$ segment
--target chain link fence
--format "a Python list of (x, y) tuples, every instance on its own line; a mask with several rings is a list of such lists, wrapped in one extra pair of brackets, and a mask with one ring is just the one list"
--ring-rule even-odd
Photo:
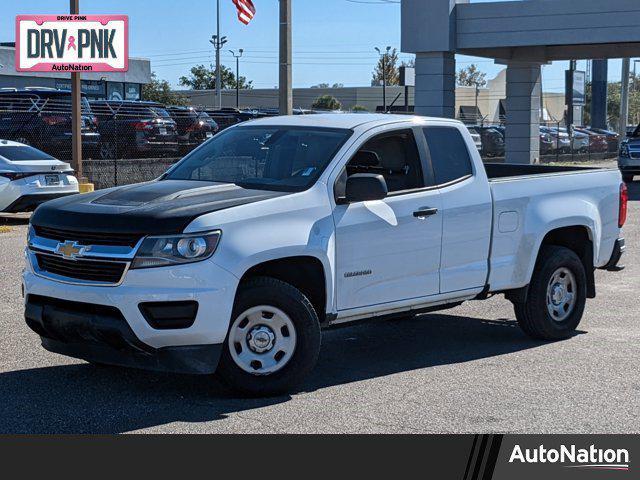
[[(277, 111), (268, 109), (244, 110), (226, 109), (218, 110), (203, 106), (166, 106), (155, 102), (129, 101), (88, 100), (83, 95), (81, 112), (83, 156), (83, 174), (97, 189), (152, 180), (158, 177), (177, 161), (219, 131), (237, 123), (256, 118), (277, 115)], [(71, 160), (71, 96), (69, 91), (41, 88), (19, 90), (13, 89), (0, 90), (0, 140), (11, 140), (30, 145), (64, 161)], [(540, 127), (540, 162), (587, 162), (616, 157), (621, 139), (619, 135), (611, 131), (577, 128), (570, 132), (559, 122), (547, 122)], [(474, 139), (484, 161), (502, 163), (505, 159), (505, 122), (493, 123), (473, 114), (471, 118), (458, 118), (466, 124)], [(298, 110), (295, 114), (311, 114), (317, 112)]]
[[(593, 162), (616, 158), (623, 138), (617, 133), (612, 131), (579, 127), (568, 130), (561, 121), (541, 122), (539, 135), (540, 149), (540, 155), (539, 159), (540, 163)], [(504, 123), (495, 123), (482, 121), (472, 122), (467, 119), (461, 119), (466, 125), (473, 137), (484, 161), (489, 162), (505, 162), (505, 140), (506, 128)]]

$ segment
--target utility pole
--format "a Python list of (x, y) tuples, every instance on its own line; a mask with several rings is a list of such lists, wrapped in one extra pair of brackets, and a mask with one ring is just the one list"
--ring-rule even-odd
[(292, 49), (291, 0), (279, 0), (279, 19), (280, 23), (279, 28), (279, 111), (281, 115), (291, 115), (293, 111), (292, 86)]
[(216, 95), (218, 102), (218, 108), (221, 109), (222, 107), (221, 88), (222, 82), (221, 76), (221, 72), (220, 51), (227, 42), (226, 36), (220, 37), (220, 0), (217, 0), (217, 14), (216, 18), (217, 28), (217, 33), (211, 37), (210, 43), (214, 45), (216, 53)]
[(242, 48), (238, 50), (239, 54), (237, 56), (236, 53), (232, 50), (230, 50), (231, 55), (232, 54), (236, 61), (236, 108), (239, 109), (239, 96), (240, 84), (239, 65), (239, 61), (243, 54), (243, 50)]
[(608, 76), (608, 60), (604, 59), (594, 59), (592, 69), (592, 89), (591, 112), (591, 126), (595, 128), (605, 129), (608, 127), (607, 122), (607, 96), (608, 86), (607, 82)]
[(386, 77), (387, 61), (387, 56), (392, 47), (388, 46), (387, 45), (385, 53), (382, 53), (378, 47), (375, 47), (375, 49), (382, 58), (382, 69), (383, 91), (383, 113), (386, 113), (387, 109), (386, 94), (386, 85), (387, 81)]
[(629, 105), (629, 87), (630, 65), (630, 58), (623, 58), (622, 63), (621, 86), (621, 98), (620, 113), (619, 132), (623, 139), (626, 137), (626, 131), (628, 119)]
[[(80, 183), (86, 183), (83, 178), (82, 153), (82, 146), (81, 123), (82, 119), (81, 106), (81, 78), (79, 72), (71, 72), (71, 79), (72, 113), (72, 166)], [(79, 0), (70, 0), (70, 15), (79, 15)]]

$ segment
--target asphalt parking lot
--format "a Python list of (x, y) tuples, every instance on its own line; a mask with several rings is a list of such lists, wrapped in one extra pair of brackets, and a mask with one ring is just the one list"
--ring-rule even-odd
[(411, 319), (368, 323), (325, 332), (319, 364), (301, 393), (284, 397), (246, 400), (236, 397), (210, 377), (181, 376), (95, 366), (46, 352), (22, 319), (20, 280), (28, 216), (0, 218), (0, 243), (0, 433), (106, 433), (141, 432), (212, 433), (412, 433), (492, 432), (535, 433), (640, 433), (640, 303), (637, 291), (640, 285), (640, 182), (630, 185), (630, 211), (625, 233), (628, 249), (624, 261), (626, 269), (618, 273), (597, 271), (598, 298), (589, 302), (577, 336), (555, 344), (529, 340), (516, 325), (511, 305), (500, 296), (481, 302), (471, 302), (452, 310)]

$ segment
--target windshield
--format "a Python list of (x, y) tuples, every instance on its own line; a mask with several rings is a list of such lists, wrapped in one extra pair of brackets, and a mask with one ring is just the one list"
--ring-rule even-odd
[(46, 153), (29, 146), (4, 146), (0, 148), (0, 157), (12, 161), (28, 161), (51, 160), (56, 160)]
[(195, 180), (230, 183), (249, 188), (295, 192), (307, 189), (314, 183), (339, 149), (351, 134), (352, 130), (326, 128), (270, 126), (243, 126), (224, 131), (187, 156), (166, 174), (165, 179), (180, 180)]

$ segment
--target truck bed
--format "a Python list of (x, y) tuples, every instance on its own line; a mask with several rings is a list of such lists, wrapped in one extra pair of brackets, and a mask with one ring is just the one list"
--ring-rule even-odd
[(533, 165), (495, 164), (485, 164), (494, 206), (494, 224), (491, 262), (490, 285), (494, 289), (523, 286), (531, 279), (535, 258), (525, 252), (537, 251), (546, 231), (577, 225), (588, 227), (588, 235), (594, 246), (593, 258), (595, 267), (600, 267), (608, 262), (619, 234), (618, 221), (619, 197), (621, 175), (617, 168)]
[(512, 164), (500, 163), (483, 163), (489, 180), (504, 178), (520, 177), (525, 176), (533, 176), (563, 173), (584, 173), (599, 170), (603, 170), (603, 168), (597, 167), (568, 166), (546, 165)]

